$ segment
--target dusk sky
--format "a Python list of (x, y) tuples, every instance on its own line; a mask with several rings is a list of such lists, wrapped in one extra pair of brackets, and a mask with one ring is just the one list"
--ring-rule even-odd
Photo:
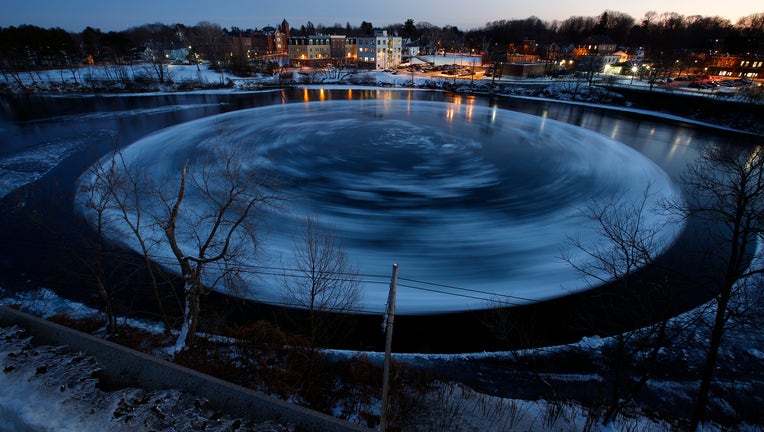
[(0, 27), (30, 24), (46, 28), (60, 27), (66, 30), (78, 32), (89, 26), (106, 31), (117, 31), (148, 23), (182, 24), (194, 25), (202, 21), (208, 21), (225, 27), (258, 28), (278, 25), (285, 17), (291, 25), (298, 27), (310, 21), (316, 24), (350, 23), (355, 27), (365, 20), (377, 26), (400, 23), (410, 18), (417, 22), (429, 22), (438, 26), (455, 25), (464, 30), (481, 27), (488, 22), (503, 19), (519, 19), (536, 16), (546, 21), (567, 19), (572, 16), (597, 16), (607, 9), (627, 13), (639, 21), (647, 11), (664, 12), (676, 12), (682, 15), (720, 16), (729, 19), (734, 23), (741, 17), (764, 11), (761, 0), (736, 0), (731, 2), (700, 0), (677, 0), (670, 2), (658, 0), (628, 1), (617, 3), (601, 0), (574, 2), (567, 0), (542, 0), (518, 3), (503, 0), (415, 2), (408, 0), (386, 0), (380, 1), (338, 0), (329, 2), (312, 0), (270, 1), (240, 0), (132, 0), (115, 2), (102, 0), (5, 0), (0, 17)]

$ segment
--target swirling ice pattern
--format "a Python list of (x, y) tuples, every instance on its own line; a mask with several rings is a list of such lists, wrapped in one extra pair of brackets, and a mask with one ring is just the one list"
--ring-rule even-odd
[[(286, 207), (270, 215), (262, 235), (263, 253), (250, 263), (254, 265), (289, 265), (295, 232), (307, 210), (325, 224), (335, 226), (349, 255), (364, 274), (388, 274), (393, 263), (399, 263), (402, 277), (482, 291), (468, 297), (403, 288), (398, 291), (398, 313), (433, 313), (491, 307), (498, 295), (517, 296), (512, 303), (549, 299), (590, 287), (561, 256), (572, 236), (592, 245), (599, 241), (580, 210), (589, 202), (617, 196), (624, 202), (640, 198), (648, 184), (652, 193), (648, 209), (660, 201), (678, 194), (678, 190), (663, 170), (633, 149), (592, 132), (563, 123), (504, 110), (442, 103), (367, 100), (278, 105), (224, 114), (173, 127), (134, 143), (123, 152), (126, 158), (141, 161), (142, 169), (159, 183), (189, 158), (192, 165), (204, 163), (213, 145), (237, 145), (247, 168), (279, 182), (279, 194), (290, 198)], [(250, 297), (271, 301), (282, 300), (280, 281), (259, 277), (250, 279)], [(363, 310), (383, 311), (388, 291), (384, 285), (365, 286)], [(683, 227), (672, 223), (661, 230), (659, 249), (667, 247)], [(647, 211), (652, 223), (664, 222), (658, 211)], [(586, 257), (569, 249), (576, 261)], [(438, 291), (466, 292), (439, 287)]]

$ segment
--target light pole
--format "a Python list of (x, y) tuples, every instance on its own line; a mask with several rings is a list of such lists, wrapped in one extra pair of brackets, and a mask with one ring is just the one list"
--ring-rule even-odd
[(633, 85), (634, 76), (638, 70), (638, 68), (635, 64), (633, 67), (632, 65), (631, 72), (632, 72), (631, 83)]
[(475, 48), (471, 49), (471, 55), (470, 59), (471, 65), (471, 79), (470, 88), (472, 89), (474, 82), (475, 68), (474, 66), (475, 62), (474, 53), (474, 49)]

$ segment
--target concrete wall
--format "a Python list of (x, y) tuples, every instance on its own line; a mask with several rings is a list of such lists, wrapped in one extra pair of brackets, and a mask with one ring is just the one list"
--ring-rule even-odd
[(110, 384), (154, 390), (163, 389), (181, 389), (208, 400), (212, 407), (238, 417), (248, 418), (256, 422), (271, 420), (284, 424), (294, 424), (299, 431), (365, 431), (369, 430), (324, 414), (276, 399), (268, 396), (148, 355), (77, 331), (0, 305), (0, 323), (18, 326), (28, 331), (33, 337), (33, 342), (38, 344), (61, 345), (72, 351), (83, 352), (93, 356), (104, 369), (104, 374)]

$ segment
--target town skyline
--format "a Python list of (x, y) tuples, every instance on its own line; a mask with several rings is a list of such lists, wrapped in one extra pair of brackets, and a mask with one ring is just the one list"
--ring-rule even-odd
[(508, 5), (497, 0), (485, 0), (477, 10), (471, 3), (445, 0), (436, 6), (424, 4), (411, 4), (398, 0), (387, 1), (384, 8), (368, 6), (362, 3), (345, 1), (322, 2), (295, 1), (287, 3), (259, 5), (238, 0), (217, 4), (192, 0), (182, 2), (174, 0), (159, 3), (139, 0), (128, 3), (110, 3), (91, 0), (74, 0), (64, 3), (51, 0), (34, 0), (22, 2), (16, 1), (6, 7), (0, 18), (0, 27), (16, 26), (26, 24), (47, 28), (61, 28), (75, 33), (91, 27), (107, 31), (119, 31), (149, 23), (181, 24), (192, 25), (206, 21), (226, 27), (255, 28), (278, 25), (284, 19), (297, 26), (311, 22), (316, 25), (332, 26), (336, 23), (358, 25), (364, 20), (378, 26), (385, 26), (404, 22), (409, 18), (418, 23), (428, 22), (438, 26), (452, 25), (464, 30), (480, 28), (493, 21), (505, 19), (522, 19), (534, 16), (544, 21), (562, 21), (573, 16), (597, 16), (606, 11), (615, 11), (627, 14), (639, 21), (649, 12), (674, 13), (685, 16), (716, 16), (727, 19), (733, 24), (740, 18), (762, 12), (760, 3), (752, 0), (737, 1), (734, 5), (707, 1), (674, 1), (667, 11), (664, 2), (649, 0), (634, 4), (628, 2), (614, 7), (611, 2), (593, 1), (583, 4), (549, 0), (520, 5)]

